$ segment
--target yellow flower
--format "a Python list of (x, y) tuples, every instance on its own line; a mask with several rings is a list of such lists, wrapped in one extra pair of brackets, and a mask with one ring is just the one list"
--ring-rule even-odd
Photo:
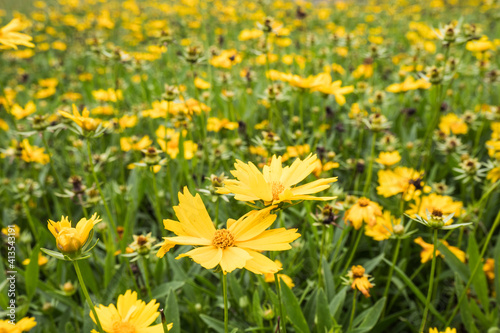
[(378, 170), (378, 181), (379, 185), (377, 188), (377, 194), (381, 195), (387, 198), (400, 193), (404, 193), (404, 200), (408, 201), (415, 197), (421, 196), (422, 191), (428, 193), (431, 189), (422, 182), (420, 173), (413, 169), (404, 167), (397, 167), (393, 170)]
[[(434, 245), (425, 242), (422, 238), (423, 237), (419, 237), (414, 240), (416, 244), (420, 245), (423, 249), (420, 254), (421, 258), (421, 263), (425, 263), (432, 259), (434, 249)], [(465, 262), (466, 257), (465, 252), (461, 251), (458, 247), (451, 246), (444, 240), (439, 240), (462, 262)], [(445, 257), (436, 249), (436, 256), (440, 255), (441, 257)]]
[(327, 73), (320, 73), (320, 74), (313, 76), (312, 75), (305, 78), (298, 75), (293, 75), (289, 81), (288, 81), (291, 86), (303, 89), (312, 89), (317, 88), (323, 85), (331, 83), (331, 76)]
[(8, 320), (0, 320), (0, 332), (5, 333), (19, 333), (26, 332), (30, 331), (33, 327), (35, 327), (37, 323), (36, 324), (35, 318), (31, 317), (30, 318), (26, 317), (18, 321), (13, 324)]
[(455, 114), (454, 113), (450, 113), (446, 115), (441, 117), (439, 125), (439, 129), (447, 135), (451, 134), (450, 133), (450, 132), (456, 135), (459, 134), (467, 134), (468, 128), (467, 124), (464, 121), (464, 120), (459, 117)]
[[(175, 131), (174, 129), (166, 129), (166, 135), (159, 135), (158, 132), (162, 132), (165, 133), (165, 128), (161, 125), (156, 133), (160, 137), (164, 137), (170, 139), (168, 140), (161, 138), (157, 140), (159, 145), (162, 150), (166, 153), (173, 159), (175, 159), (179, 153), (179, 145), (180, 133)], [(183, 142), (184, 150), (184, 158), (187, 160), (193, 159), (194, 155), (198, 148), (198, 145), (191, 140), (187, 140)], [(185, 135), (183, 132), (183, 136)], [(162, 130), (159, 129), (163, 128)]]
[(484, 36), (480, 39), (467, 42), (466, 47), (467, 50), (473, 52), (484, 52), (488, 50), (495, 50), (495, 48), (494, 44), (490, 41), (489, 41), (487, 36)]
[(430, 88), (432, 84), (428, 81), (424, 79), (420, 79), (416, 80), (411, 76), (408, 76), (402, 83), (398, 83), (392, 84), (386, 88), (386, 91), (394, 93), (405, 92), (412, 90), (423, 89), (428, 89)]
[(352, 72), (353, 77), (358, 78), (364, 77), (365, 78), (370, 78), (373, 74), (373, 64), (371, 63), (365, 63), (367, 64), (362, 64), (357, 67), (355, 71)]
[(356, 289), (362, 292), (365, 297), (370, 297), (369, 289), (375, 286), (370, 282), (370, 275), (365, 274), (365, 268), (360, 265), (356, 266), (352, 266), (351, 270), (348, 273), (349, 282), (352, 289)]
[[(293, 288), (295, 285), (292, 280), (288, 275), (282, 274), (277, 274), (277, 277), (285, 283), (289, 288)], [(275, 281), (275, 275), (272, 273), (266, 273), (265, 272), (264, 277), (265, 282), (270, 283), (274, 283)], [(278, 265), (281, 270), (282, 267), (282, 263), (278, 260), (273, 261)]]
[(0, 119), (0, 129), (4, 131), (8, 131), (9, 129), (9, 127), (6, 121), (2, 119)]
[(210, 59), (210, 64), (215, 67), (219, 68), (223, 68), (230, 69), (233, 65), (241, 62), (242, 58), (237, 51), (238, 50), (233, 49), (231, 50), (224, 50), (218, 55)]
[(85, 131), (95, 131), (102, 120), (89, 117), (90, 113), (87, 108), (83, 109), (81, 116), (75, 104), (73, 104), (73, 114), (63, 111), (59, 111), (62, 117), (68, 118), (72, 120)]
[(29, 47), (34, 47), (35, 45), (31, 43), (32, 37), (22, 33), (19, 33), (20, 30), (24, 29), (24, 25), (19, 18), (15, 18), (9, 22), (6, 26), (0, 28), (0, 49), (4, 49), (11, 48), (17, 49), (17, 45), (21, 45)]
[(67, 217), (62, 216), (61, 221), (55, 222), (51, 220), (48, 221), (48, 229), (56, 239), (57, 246), (60, 251), (64, 253), (77, 253), (87, 241), (90, 232), (96, 224), (102, 221), (95, 213), (90, 219), (82, 218), (77, 224), (75, 228), (71, 228), (71, 223)]
[(132, 137), (128, 138), (124, 137), (120, 138), (120, 146), (123, 151), (128, 152), (128, 151), (133, 150), (139, 151), (144, 149), (150, 146), (153, 142), (149, 137), (148, 135), (147, 135), (140, 139), (136, 137)]
[(374, 240), (379, 241), (385, 240), (390, 238), (393, 233), (393, 226), (400, 225), (401, 219), (396, 219), (391, 215), (389, 211), (384, 211), (382, 216), (376, 216), (376, 223), (372, 224), (367, 224), (365, 227), (365, 235), (373, 238)]
[(120, 100), (123, 100), (123, 94), (121, 90), (120, 89), (116, 90), (109, 88), (108, 90), (100, 89), (101, 90), (92, 91), (92, 94), (95, 99), (99, 101), (107, 101), (116, 102)]
[(179, 193), (179, 205), (173, 208), (180, 222), (169, 220), (164, 220), (164, 228), (175, 233), (178, 237), (164, 237), (164, 241), (156, 256), (161, 257), (175, 245), (192, 245), (198, 247), (188, 252), (180, 255), (176, 258), (189, 257), (193, 260), (207, 269), (211, 269), (219, 265), (225, 274), (239, 268), (244, 268), (256, 274), (277, 273), (281, 268), (274, 262), (259, 252), (266, 251), (281, 251), (291, 249), (290, 243), (301, 236), (295, 230), (282, 228), (266, 230), (276, 220), (276, 215), (269, 212), (276, 207), (271, 206), (259, 211), (254, 210), (246, 214), (237, 220), (231, 219), (227, 220), (227, 229), (216, 229), (198, 193), (193, 197), (186, 186), (183, 193)]
[(446, 331), (440, 331), (436, 328), (429, 328), (429, 333), (457, 333), (456, 329), (454, 328), (447, 327), (445, 330)]
[(376, 216), (382, 216), (382, 210), (378, 204), (366, 198), (362, 197), (363, 198), (358, 199), (357, 203), (352, 206), (345, 214), (344, 219), (350, 222), (356, 230), (359, 230), (364, 222), (370, 225), (376, 224)]
[(46, 148), (42, 148), (35, 146), (31, 146), (28, 139), (23, 139), (20, 145), (21, 149), (22, 147), (21, 157), (25, 162), (30, 163), (34, 162), (39, 163), (44, 165), (48, 163), (50, 159), (49, 155), (44, 153)]
[(33, 101), (29, 101), (25, 106), (23, 109), (19, 104), (14, 104), (11, 109), (10, 112), (17, 120), (22, 119), (36, 112), (36, 106)]
[[(463, 204), (459, 201), (454, 201), (450, 196), (444, 196), (433, 193), (425, 197), (419, 198), (415, 198), (415, 203), (410, 204), (410, 208), (405, 212), (413, 218), (415, 218), (417, 214), (422, 217), (427, 215), (425, 211), (429, 211), (431, 213), (436, 210), (441, 212), (443, 216), (445, 216), (453, 213), (455, 218), (461, 216)], [(449, 223), (451, 224), (451, 219)]]
[(257, 29), (255, 28), (253, 29), (245, 29), (241, 31), (238, 37), (239, 40), (241, 41), (245, 41), (258, 38), (262, 36), (263, 35), (263, 31), (261, 29)]
[[(147, 304), (143, 301), (137, 298), (137, 293), (128, 290), (123, 294), (118, 296), (117, 305), (111, 304), (107, 306), (102, 305), (94, 307), (103, 330), (107, 333), (163, 333), (164, 331), (161, 323), (151, 326), (160, 314), (158, 310), (160, 304), (154, 299)], [(90, 315), (95, 324), (96, 320), (91, 310)], [(173, 324), (168, 324), (168, 330), (172, 328)]]
[(293, 162), (291, 166), (282, 167), (282, 157), (273, 156), (270, 165), (265, 165), (262, 172), (251, 162), (246, 164), (238, 160), (234, 165), (236, 170), (232, 170), (231, 173), (237, 180), (228, 180), (224, 181), (224, 187), (218, 189), (217, 193), (222, 194), (234, 193), (236, 200), (253, 202), (262, 200), (265, 205), (276, 204), (282, 202), (290, 202), (293, 200), (317, 200), (326, 201), (335, 199), (337, 197), (317, 197), (310, 195), (324, 190), (330, 188), (330, 183), (338, 181), (336, 177), (321, 179), (299, 186), (292, 187), (302, 181), (315, 170), (317, 157), (311, 154), (302, 161), (298, 158)]
[(493, 281), (495, 278), (495, 259), (489, 258), (488, 258), (484, 264), (483, 266), (483, 270), (486, 275), (488, 278), (488, 280)]
[(486, 179), (491, 180), (492, 183), (494, 183), (500, 179), (500, 166), (493, 168), (487, 172), (489, 173), (486, 175)]
[[(46, 265), (44, 264), (48, 263), (48, 258), (40, 253), (39, 252), (38, 259), (38, 265), (41, 266)], [(25, 265), (29, 265), (30, 261), (29, 257), (28, 259), (23, 260), (22, 264)]]
[[(352, 93), (354, 90), (354, 86), (347, 86), (341, 87), (343, 81), (337, 80), (338, 81), (329, 82), (312, 89), (312, 91), (318, 91), (324, 94), (330, 95), (334, 95), (337, 104), (341, 106), (345, 104), (346, 100), (344, 95)], [(329, 80), (331, 81), (331, 76)]]
[(207, 131), (219, 132), (221, 129), (234, 130), (238, 128), (240, 125), (236, 122), (231, 122), (227, 119), (226, 118), (222, 119), (220, 119), (216, 117), (209, 117), (207, 121)]
[(380, 153), (377, 159), (375, 159), (376, 162), (381, 164), (387, 167), (387, 166), (391, 166), (397, 163), (401, 160), (401, 157), (398, 151), (395, 151), (391, 152), (380, 152)]
[(201, 89), (203, 90), (208, 89), (211, 87), (211, 84), (208, 82), (198, 77), (196, 77), (194, 81), (194, 84), (196, 88)]
[(125, 115), (119, 119), (118, 122), (120, 126), (121, 129), (130, 128), (131, 128), (137, 125), (138, 119), (136, 115)]
[(14, 224), (12, 228), (11, 227), (7, 228), (3, 228), (1, 229), (1, 233), (5, 236), (9, 236), (9, 229), (13, 229), (14, 230), (13, 235), (14, 233), (13, 238), (14, 236), (17, 240), (19, 238), (20, 234), (20, 229), (18, 225)]

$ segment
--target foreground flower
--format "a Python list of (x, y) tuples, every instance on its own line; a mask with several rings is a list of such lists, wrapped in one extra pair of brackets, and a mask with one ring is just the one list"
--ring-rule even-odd
[(35, 327), (37, 323), (36, 324), (35, 318), (31, 317), (30, 318), (26, 317), (25, 317), (13, 324), (8, 320), (0, 320), (0, 332), (5, 333), (19, 333), (26, 332), (30, 331), (33, 327)]
[(365, 297), (370, 297), (369, 289), (375, 286), (371, 282), (372, 278), (367, 274), (365, 274), (365, 268), (360, 265), (352, 266), (351, 270), (348, 272), (347, 277), (348, 279), (343, 278), (344, 282), (351, 285), (351, 289), (356, 289), (362, 292)]
[[(161, 314), (157, 311), (160, 304), (154, 299), (147, 304), (143, 301), (137, 298), (137, 293), (127, 289), (124, 295), (118, 295), (117, 306), (111, 304), (108, 306), (101, 305), (95, 308), (98, 317), (103, 329), (107, 333), (114, 333), (118, 332), (127, 333), (164, 333), (162, 324), (150, 326), (157, 318)], [(96, 320), (91, 311), (90, 316), (95, 324)], [(168, 324), (168, 330), (172, 328), (173, 324)], [(94, 330), (93, 332), (98, 332)]]
[(376, 216), (382, 216), (382, 210), (378, 204), (366, 198), (362, 197), (363, 198), (358, 199), (357, 203), (352, 206), (345, 214), (344, 219), (352, 223), (353, 227), (357, 230), (361, 228), (363, 222), (373, 226), (376, 222)]
[(65, 254), (69, 254), (78, 253), (86, 243), (93, 228), (96, 224), (102, 221), (95, 213), (90, 219), (82, 218), (77, 224), (75, 228), (71, 227), (71, 223), (67, 217), (62, 216), (61, 221), (55, 222), (51, 220), (48, 221), (48, 229), (56, 239), (58, 249)]
[(175, 245), (189, 245), (200, 246), (176, 258), (189, 257), (207, 269), (211, 269), (219, 265), (225, 274), (239, 268), (244, 268), (256, 274), (275, 273), (280, 270), (280, 266), (259, 252), (264, 251), (281, 251), (291, 249), (290, 243), (301, 236), (293, 229), (288, 229), (283, 228), (266, 230), (276, 220), (276, 215), (269, 212), (276, 207), (271, 206), (259, 211), (253, 210), (237, 220), (229, 219), (227, 223), (227, 229), (216, 229), (199, 195), (192, 196), (186, 186), (183, 193), (179, 192), (179, 205), (173, 208), (180, 222), (169, 220), (164, 220), (164, 228), (175, 233), (178, 237), (164, 237), (164, 241), (156, 256), (161, 257)]
[(63, 111), (58, 111), (63, 117), (68, 118), (75, 122), (82, 130), (90, 132), (96, 130), (100, 123), (100, 119), (91, 118), (90, 113), (86, 108), (82, 111), (81, 115), (77, 108), (73, 103), (72, 108), (73, 114)]
[(304, 185), (292, 187), (302, 181), (316, 169), (317, 156), (311, 154), (303, 160), (297, 159), (293, 162), (291, 166), (282, 167), (282, 157), (273, 156), (271, 162), (270, 166), (265, 165), (261, 173), (251, 161), (247, 164), (238, 160), (235, 164), (235, 170), (230, 171), (237, 180), (228, 180), (224, 181), (224, 187), (220, 188), (216, 193), (223, 194), (235, 193), (235, 200), (254, 202), (262, 200), (265, 205), (277, 204), (281, 202), (291, 202), (294, 200), (318, 200), (327, 201), (335, 199), (337, 197), (318, 197), (310, 195), (324, 190), (330, 187), (330, 183), (337, 181), (338, 177), (319, 179)]
[(22, 33), (17, 32), (24, 28), (24, 25), (19, 18), (15, 18), (9, 22), (6, 26), (0, 28), (0, 49), (5, 49), (12, 48), (17, 49), (17, 45), (21, 45), (29, 47), (34, 47), (35, 45), (31, 43), (32, 37)]

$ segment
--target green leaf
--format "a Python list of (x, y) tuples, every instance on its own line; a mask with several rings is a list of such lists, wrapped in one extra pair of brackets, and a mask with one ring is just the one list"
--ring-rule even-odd
[(497, 306), (500, 306), (500, 237), (498, 237), (497, 243), (494, 252), (495, 253), (494, 260), (495, 260), (494, 269), (495, 276), (494, 283), (494, 288), (497, 292), (496, 293), (496, 300)]
[[(224, 333), (224, 322), (204, 314), (201, 314), (200, 317), (207, 325), (209, 327), (213, 329), (217, 332), (220, 333)], [(229, 328), (229, 329), (233, 330), (235, 328), (228, 324)]]
[[(386, 297), (383, 297), (375, 303), (372, 307), (365, 311), (367, 315), (362, 314), (358, 317), (364, 318), (360, 325), (355, 329), (350, 332), (355, 333), (353, 332), (359, 333), (370, 332), (372, 328), (376, 325), (381, 314), (384, 308), (386, 300)], [(356, 325), (356, 319), (353, 324)]]
[(280, 279), (280, 283), (282, 295), (282, 299), (283, 305), (285, 309), (289, 320), (296, 328), (299, 332), (308, 333), (310, 332), (308, 326), (297, 299), (293, 293), (283, 280)]
[(63, 255), (59, 252), (50, 250), (49, 249), (41, 248), (40, 250), (44, 253), (59, 260), (66, 260)]
[(346, 295), (347, 290), (347, 286), (343, 287), (338, 293), (332, 300), (329, 305), (329, 310), (332, 317), (336, 318), (336, 315), (339, 309), (341, 309), (344, 303)]
[(30, 262), (27, 267), (25, 276), (26, 290), (28, 298), (28, 301), (31, 301), (35, 293), (38, 284), (39, 270), (38, 259), (40, 248), (38, 245), (33, 250), (30, 256)]
[(169, 332), (176, 333), (180, 333), (181, 331), (181, 326), (178, 305), (176, 295), (173, 289), (170, 289), (170, 291), (165, 302), (166, 306), (165, 316), (167, 324), (168, 323), (173, 323), (173, 326)]
[(126, 265), (121, 265), (112, 278), (104, 293), (102, 304), (107, 304), (111, 303), (120, 285), (120, 283), (124, 275), (124, 270), (125, 272)]
[[(467, 297), (464, 297), (461, 303), (459, 304), (460, 308), (460, 313), (462, 318), (462, 322), (466, 327), (468, 332), (472, 333), (477, 332), (477, 328), (475, 327), (474, 320), (472, 316)], [(456, 271), (455, 276), (455, 286), (457, 298), (458, 299), (463, 291), (464, 288), (460, 280), (459, 275)]]
[[(426, 298), (422, 293), (415, 285), (407, 275), (400, 269), (396, 266), (394, 265), (394, 270), (403, 281), (412, 291), (422, 303), (423, 304), (427, 303), (426, 302)], [(443, 323), (446, 323), (446, 319), (438, 312), (432, 304), (429, 304), (429, 311), (438, 319)], [(390, 266), (393, 266), (391, 262), (384, 258), (383, 260)]]
[(326, 296), (323, 289), (319, 289), (317, 297), (316, 313), (317, 317), (317, 332), (329, 332), (333, 325), (332, 317), (330, 313)]
[(176, 290), (182, 287), (185, 283), (182, 281), (172, 281), (160, 285), (153, 290), (152, 292), (153, 298), (159, 299), (158, 298), (164, 297), (169, 294), (172, 290)]
[(334, 297), (335, 293), (335, 287), (334, 280), (332, 274), (330, 270), (330, 266), (326, 260), (327, 259), (323, 258), (322, 267), (323, 274), (324, 278), (325, 288), (327, 299), (328, 301), (332, 299)]
[(437, 249), (438, 249), (440, 253), (444, 255), (444, 260), (452, 270), (458, 274), (462, 281), (467, 282), (470, 276), (470, 272), (467, 266), (458, 259), (443, 243), (439, 241)]
[(468, 251), (469, 259), (469, 269), (472, 271), (477, 264), (481, 265), (477, 271), (472, 282), (475, 291), (480, 301), (482, 306), (486, 313), (489, 313), (489, 307), (488, 286), (485, 274), (482, 268), (482, 259), (480, 256), (477, 244), (475, 238), (472, 233), (469, 237)]

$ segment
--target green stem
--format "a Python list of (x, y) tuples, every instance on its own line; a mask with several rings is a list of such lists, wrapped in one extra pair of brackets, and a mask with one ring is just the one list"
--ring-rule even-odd
[(359, 230), (357, 230), (357, 237), (355, 241), (355, 243), (353, 247), (350, 251), (351, 253), (349, 258), (345, 265), (343, 270), (341, 271), (343, 272), (347, 271), (347, 270), (353, 259), (358, 246), (362, 235), (363, 233), (363, 227)]
[(431, 301), (431, 297), (433, 289), (434, 281), (434, 276), (436, 263), (436, 259), (437, 237), (437, 229), (435, 229), (433, 235), (433, 254), (431, 267), (430, 280), (427, 297), (422, 320), (420, 327), (419, 332), (423, 332), (423, 331), (425, 327), (428, 313), (429, 309), (429, 305)]
[(229, 332), (228, 327), (228, 306), (227, 287), (227, 275), (223, 272), (222, 271), (223, 279), (223, 288), (224, 308), (224, 329), (225, 333), (227, 333)]
[(349, 323), (348, 330), (349, 331), (351, 330), (355, 314), (356, 309), (357, 291), (359, 290), (355, 289), (354, 292), (353, 296), (352, 309)]
[[(456, 315), (458, 311), (459, 307), (464, 298), (467, 293), (472, 282), (473, 281), (478, 270), (482, 265), (482, 261), (478, 260), (465, 287), (462, 291), (459, 297), (456, 305), (452, 314), (447, 321), (446, 326), (448, 327), (453, 319)], [(487, 237), (480, 254), (478, 258), (483, 258), (488, 247), (490, 241), (494, 233), (500, 222), (500, 211), (499, 211)]]
[(322, 233), (320, 247), (320, 255), (318, 267), (318, 282), (319, 288), (322, 288), (323, 284), (323, 271), (322, 273), (323, 267), (322, 267), (324, 252), (325, 240), (325, 236), (327, 229), (324, 224), (323, 226), (322, 224)]
[(392, 261), (392, 265), (390, 268), (389, 275), (388, 273), (388, 278), (385, 289), (384, 293), (384, 297), (387, 297), (391, 283), (392, 277), (396, 263), (398, 258), (401, 241), (401, 238), (398, 237)]
[(150, 299), (154, 299), (153, 298), (149, 282), (150, 278), (149, 275), (148, 266), (149, 268), (149, 261), (146, 256), (140, 256), (142, 257), (142, 261), (144, 274), (145, 285)]
[[(96, 173), (95, 170), (91, 152), (90, 141), (87, 141), (87, 149), (90, 168), (99, 193), (106, 211), (108, 217), (110, 230), (110, 236), (114, 235), (116, 232), (116, 226), (110, 210), (102, 190)], [(113, 244), (113, 241), (109, 243)]]
[(282, 332), (286, 333), (286, 320), (285, 315), (283, 309), (282, 297), (281, 293), (280, 278), (279, 278), (277, 273), (274, 273), (275, 282), (276, 290), (278, 296), (279, 308), (279, 318), (278, 324), (280, 328), (280, 332)]
[(36, 242), (39, 236), (38, 231), (30, 213), (29, 207), (28, 206), (25, 201), (22, 201), (22, 205), (25, 211), (26, 216), (30, 227), (32, 229), (32, 233), (35, 240)]
[(41, 135), (44, 146), (46, 151), (49, 156), (49, 164), (53, 175), (58, 185), (59, 189), (62, 192), (60, 193), (64, 193), (64, 188), (57, 172), (54, 166), (52, 156), (50, 153), (50, 151), (49, 146), (45, 137), (44, 132), (41, 133)]
[(88, 304), (93, 314), (99, 330), (99, 332), (104, 333), (104, 330), (103, 330), (98, 316), (97, 315), (96, 311), (87, 289), (83, 278), (82, 277), (80, 269), (78, 263), (78, 261), (72, 261), (80, 284), (85, 297)]
[(372, 174), (375, 150), (376, 136), (376, 132), (374, 132), (372, 138), (370, 160), (367, 172), (367, 177), (363, 190), (363, 196), (367, 196), (366, 195), (371, 184)]

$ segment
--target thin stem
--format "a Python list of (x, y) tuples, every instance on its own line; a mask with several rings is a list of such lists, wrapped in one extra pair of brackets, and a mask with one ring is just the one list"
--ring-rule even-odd
[(72, 261), (80, 284), (82, 286), (82, 290), (86, 299), (87, 302), (92, 312), (98, 327), (99, 331), (99, 332), (104, 333), (104, 330), (103, 330), (98, 316), (97, 315), (96, 311), (87, 289), (83, 278), (82, 277), (80, 269), (78, 263), (78, 261)]
[(351, 252), (351, 254), (342, 271), (343, 272), (347, 271), (347, 270), (353, 259), (357, 248), (359, 244), (361, 237), (363, 233), (363, 227), (359, 230), (357, 230), (357, 237), (354, 245), (350, 252)]
[(355, 314), (356, 309), (357, 291), (359, 290), (355, 289), (354, 292), (353, 296), (352, 309), (349, 323), (348, 330), (349, 331), (351, 330)]
[(50, 153), (50, 151), (49, 146), (45, 137), (44, 132), (41, 133), (41, 135), (44, 146), (46, 151), (49, 156), (49, 163), (51, 170), (61, 192), (62, 193), (64, 193), (64, 188), (60, 179), (59, 180), (59, 175), (56, 170), (54, 166), (52, 156)]
[(322, 233), (320, 247), (320, 255), (318, 267), (318, 284), (320, 289), (323, 285), (323, 271), (322, 273), (323, 267), (322, 267), (324, 252), (325, 240), (325, 236), (327, 229), (324, 224), (323, 226), (322, 224)]
[[(482, 265), (482, 261), (478, 260), (465, 287), (462, 291), (459, 297), (456, 305), (452, 314), (447, 321), (446, 326), (449, 326), (451, 322), (458, 312), (459, 306), (463, 300), (472, 282), (473, 281), (478, 270)], [(479, 258), (483, 258), (488, 247), (490, 241), (494, 233), (500, 222), (500, 211), (499, 211), (487, 237), (480, 254)]]
[[(110, 210), (105, 198), (98, 179), (97, 175), (95, 171), (90, 145), (90, 141), (87, 141), (87, 149), (90, 168), (99, 193), (106, 211), (108, 217), (110, 230), (110, 235), (113, 235), (116, 231), (116, 226)], [(114, 242), (110, 242), (111, 244)]]
[(228, 306), (227, 287), (227, 275), (223, 272), (222, 271), (223, 279), (223, 288), (224, 308), (224, 329), (225, 333), (228, 333)]
[(25, 211), (26, 216), (30, 227), (32, 229), (32, 233), (34, 237), (34, 238), (36, 242), (39, 236), (38, 231), (30, 213), (30, 212), (29, 208), (25, 201), (22, 201), (22, 205)]
[(275, 273), (274, 276), (275, 280), (276, 290), (278, 296), (279, 308), (279, 317), (281, 322), (278, 322), (278, 327), (280, 327), (280, 331), (286, 333), (286, 317), (283, 310), (283, 306), (281, 292), (280, 279), (277, 273)]
[[(391, 283), (392, 277), (396, 263), (398, 258), (401, 241), (401, 238), (398, 237), (392, 261), (392, 264), (389, 271), (388, 278), (385, 289), (383, 298), (384, 297), (387, 297)], [(385, 308), (384, 311), (385, 313)]]
[(420, 327), (419, 332), (423, 332), (423, 331), (425, 327), (431, 299), (433, 289), (434, 281), (434, 277), (436, 262), (436, 258), (437, 236), (437, 229), (434, 230), (433, 239), (433, 254), (431, 267), (430, 280), (428, 292), (422, 320)]
[(149, 282), (150, 278), (149, 275), (148, 266), (149, 268), (149, 261), (146, 256), (140, 256), (142, 257), (142, 261), (144, 274), (145, 285), (150, 299), (154, 299), (153, 298)]
[(370, 186), (372, 177), (372, 173), (374, 158), (375, 150), (376, 136), (376, 132), (374, 132), (372, 138), (370, 160), (367, 172), (367, 177), (363, 190), (363, 196), (366, 196), (368, 190)]

